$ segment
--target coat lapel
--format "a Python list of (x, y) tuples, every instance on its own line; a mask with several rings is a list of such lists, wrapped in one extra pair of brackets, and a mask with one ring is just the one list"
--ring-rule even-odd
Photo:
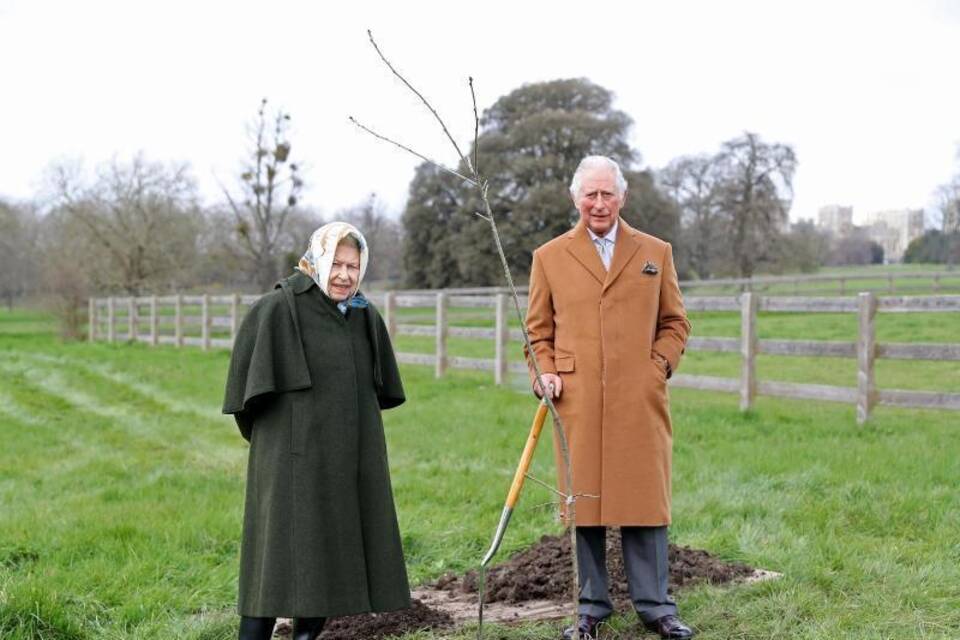
[(608, 276), (595, 246), (591, 239), (582, 220), (566, 235), (570, 240), (566, 250), (602, 285)]
[(605, 292), (614, 282), (639, 249), (640, 243), (638, 231), (627, 225), (621, 216), (619, 223), (619, 227), (614, 248), (613, 259), (609, 270), (605, 275), (602, 292)]

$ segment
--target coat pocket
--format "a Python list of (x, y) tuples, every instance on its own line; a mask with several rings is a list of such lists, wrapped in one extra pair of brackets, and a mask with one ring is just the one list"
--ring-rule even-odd
[(558, 373), (567, 373), (574, 372), (575, 368), (575, 359), (573, 355), (557, 355), (555, 358), (555, 367)]

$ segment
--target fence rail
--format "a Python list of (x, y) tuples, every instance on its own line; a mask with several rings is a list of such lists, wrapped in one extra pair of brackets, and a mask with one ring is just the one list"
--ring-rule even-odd
[[(856, 404), (858, 424), (865, 422), (877, 405), (960, 410), (960, 393), (876, 389), (875, 364), (878, 358), (903, 360), (960, 361), (960, 344), (882, 343), (875, 340), (876, 313), (960, 313), (960, 295), (878, 297), (873, 292), (861, 292), (855, 297), (766, 297), (749, 291), (736, 296), (691, 297), (686, 300), (687, 310), (740, 312), (740, 337), (690, 337), (688, 350), (741, 354), (741, 371), (738, 379), (678, 373), (669, 380), (672, 387), (738, 393), (742, 410), (751, 409), (758, 395), (824, 400)], [(509, 374), (528, 371), (523, 360), (511, 360), (507, 354), (523, 340), (520, 329), (509, 329), (508, 316), (513, 305), (504, 292), (488, 295), (489, 289), (428, 292), (388, 292), (369, 296), (381, 309), (390, 335), (434, 338), (434, 353), (396, 353), (399, 363), (433, 366), (437, 377), (444, 376), (448, 368), (493, 371), (495, 384), (505, 384)], [(217, 295), (90, 299), (90, 340), (132, 340), (155, 345), (198, 346), (204, 348), (231, 348), (243, 310), (259, 296)], [(857, 341), (757, 339), (757, 312), (855, 313), (859, 316)], [(758, 380), (755, 361), (759, 354), (857, 359), (856, 387)], [(452, 326), (449, 320), (449, 307), (493, 310), (494, 328)], [(448, 339), (493, 340), (493, 358), (471, 358), (448, 354)], [(433, 324), (398, 323), (398, 308), (430, 307)]]
[[(728, 289), (737, 293), (749, 291), (762, 292), (771, 287), (793, 285), (797, 296), (801, 293), (803, 285), (820, 284), (836, 285), (836, 290), (841, 296), (868, 291), (869, 287), (856, 287), (856, 283), (883, 283), (873, 291), (894, 296), (899, 282), (912, 280), (930, 281), (929, 290), (934, 295), (951, 292), (960, 292), (960, 269), (953, 270), (912, 272), (893, 271), (855, 274), (830, 274), (763, 276), (755, 276), (748, 278), (718, 278), (698, 280), (682, 280), (678, 284), (686, 296), (698, 295), (696, 289)], [(469, 306), (480, 296), (493, 296), (501, 293), (510, 294), (507, 287), (466, 287), (444, 289), (447, 294), (455, 297), (454, 306)], [(413, 289), (394, 292), (406, 302), (427, 295), (435, 295), (438, 290)], [(520, 292), (526, 294), (526, 287), (519, 287)]]

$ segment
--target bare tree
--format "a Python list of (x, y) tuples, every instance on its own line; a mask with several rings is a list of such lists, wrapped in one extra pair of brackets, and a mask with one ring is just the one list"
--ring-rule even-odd
[(187, 268), (195, 258), (198, 215), (195, 184), (186, 164), (165, 165), (145, 160), (141, 153), (127, 163), (115, 160), (98, 167), (96, 180), (88, 184), (66, 163), (53, 166), (48, 177), (52, 184), (55, 208), (75, 222), (74, 233), (81, 234), (91, 253), (83, 263), (71, 266), (89, 271), (91, 283), (99, 289), (120, 290), (131, 295), (139, 295), (147, 288), (169, 288), (178, 286), (190, 277)]
[(725, 142), (717, 158), (722, 181), (721, 202), (728, 221), (726, 236), (739, 277), (751, 277), (759, 263), (776, 259), (768, 251), (775, 240), (786, 229), (792, 196), (792, 181), (797, 162), (793, 149), (785, 144), (765, 144), (756, 133), (747, 132), (742, 136)]
[(12, 310), (15, 300), (27, 293), (33, 286), (35, 282), (39, 257), (36, 246), (38, 222), (36, 212), (31, 206), (15, 205), (0, 201), (0, 295), (5, 301), (8, 309)]
[(66, 339), (78, 339), (84, 336), (83, 328), (87, 318), (87, 299), (96, 292), (95, 275), (109, 269), (110, 261), (103, 248), (96, 240), (84, 222), (64, 206), (47, 213), (41, 220), (38, 241), (38, 252), (40, 256), (40, 280), (43, 290), (47, 295), (46, 304), (58, 320), (62, 337)]
[(723, 221), (720, 206), (720, 177), (719, 166), (715, 158), (707, 155), (679, 157), (658, 173), (658, 180), (679, 208), (681, 213), (681, 257), (685, 257), (690, 267), (699, 278), (709, 278), (713, 273), (718, 254)]
[(297, 204), (303, 185), (298, 165), (290, 160), (291, 146), (288, 136), (291, 116), (280, 109), (273, 114), (267, 112), (267, 99), (263, 98), (257, 116), (249, 132), (251, 143), (250, 157), (246, 161), (239, 177), (241, 196), (236, 199), (226, 187), (221, 186), (235, 219), (235, 231), (244, 254), (252, 260), (254, 278), (261, 290), (268, 290), (282, 273), (283, 250), (280, 245), (285, 225), (291, 212)]

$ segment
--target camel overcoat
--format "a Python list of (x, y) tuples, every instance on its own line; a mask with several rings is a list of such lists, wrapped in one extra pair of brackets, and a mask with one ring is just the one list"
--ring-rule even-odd
[[(571, 451), (574, 493), (584, 495), (576, 501), (576, 526), (657, 526), (670, 524), (672, 437), (666, 369), (654, 356), (660, 354), (676, 372), (690, 329), (678, 285), (670, 244), (630, 227), (621, 217), (609, 272), (605, 269), (584, 223), (536, 249), (532, 262), (527, 326), (533, 351), (543, 372), (560, 374), (563, 394), (556, 403)], [(559, 488), (567, 492), (559, 444), (555, 442)]]

